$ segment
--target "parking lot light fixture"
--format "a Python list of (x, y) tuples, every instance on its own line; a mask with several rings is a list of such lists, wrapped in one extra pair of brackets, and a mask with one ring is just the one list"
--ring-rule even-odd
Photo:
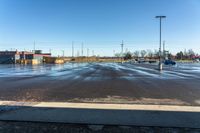
[(159, 68), (157, 68), (161, 71), (163, 68), (162, 67), (162, 63), (161, 50), (162, 34), (162, 19), (166, 18), (166, 16), (156, 16), (155, 18), (159, 19), (160, 21), (160, 37), (159, 50)]

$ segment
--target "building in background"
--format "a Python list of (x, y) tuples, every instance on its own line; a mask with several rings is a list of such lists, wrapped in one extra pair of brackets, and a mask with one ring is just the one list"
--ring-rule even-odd
[(44, 57), (51, 57), (51, 54), (49, 53), (42, 53), (42, 51), (40, 50), (36, 50), (32, 52), (22, 51), (21, 52), (15, 51), (0, 51), (0, 64), (12, 64), (16, 63), (25, 64), (39, 64), (44, 62)]
[(20, 59), (20, 52), (16, 51), (0, 51), (0, 64), (12, 64), (16, 63), (16, 61)]

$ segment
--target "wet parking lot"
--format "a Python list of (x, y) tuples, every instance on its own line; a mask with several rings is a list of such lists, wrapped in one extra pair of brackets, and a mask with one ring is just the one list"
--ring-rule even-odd
[(189, 64), (183, 64), (179, 63), (175, 66), (164, 66), (164, 70), (160, 72), (157, 69), (157, 64), (151, 64), (108, 63), (67, 63), (63, 65), (51, 65), (47, 64), (43, 65), (0, 65), (0, 101), (30, 101), (39, 102), (43, 101), (48, 102), (86, 102), (109, 103), (157, 104), (188, 105), (200, 105), (200, 64), (191, 63)]

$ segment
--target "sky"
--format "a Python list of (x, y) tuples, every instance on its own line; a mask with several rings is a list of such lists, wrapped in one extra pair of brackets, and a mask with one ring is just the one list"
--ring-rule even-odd
[(63, 55), (63, 49), (66, 56), (72, 56), (72, 41), (74, 44), (74, 55), (82, 55), (81, 48), (83, 43), (83, 55), (86, 55), (88, 50), (90, 55), (110, 56), (121, 51), (121, 42), (124, 41), (124, 51), (131, 51), (146, 49), (154, 50), (159, 48), (159, 20), (154, 17), (158, 15), (164, 15), (168, 17), (162, 21), (162, 41), (165, 41), (166, 49), (173, 53), (186, 49), (192, 49), (196, 52), (200, 53), (200, 0), (0, 0), (0, 50), (25, 50), (29, 51), (34, 49), (34, 41), (36, 49), (41, 49), (45, 52), (51, 51), (54, 56)]

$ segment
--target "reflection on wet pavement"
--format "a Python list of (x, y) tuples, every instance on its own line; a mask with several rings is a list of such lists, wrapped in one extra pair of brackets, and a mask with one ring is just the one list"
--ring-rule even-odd
[(112, 78), (111, 76), (101, 74), (105, 71), (112, 71), (116, 73), (118, 73), (119, 78), (129, 79), (140, 78), (158, 78), (162, 79), (193, 78), (199, 78), (200, 72), (200, 64), (179, 64), (175, 66), (164, 66), (164, 70), (161, 72), (155, 69), (158, 67), (156, 65), (148, 64), (130, 64), (126, 63), (122, 64), (118, 63), (68, 63), (59, 65), (54, 64), (34, 65), (0, 65), (0, 77), (22, 77), (43, 76), (55, 77), (60, 78), (58, 77), (65, 76), (74, 77), (74, 79), (78, 79), (85, 74), (81, 75), (79, 72), (85, 73), (86, 72), (95, 72), (89, 76), (89, 75), (84, 79), (87, 80), (96, 80), (104, 78)]

